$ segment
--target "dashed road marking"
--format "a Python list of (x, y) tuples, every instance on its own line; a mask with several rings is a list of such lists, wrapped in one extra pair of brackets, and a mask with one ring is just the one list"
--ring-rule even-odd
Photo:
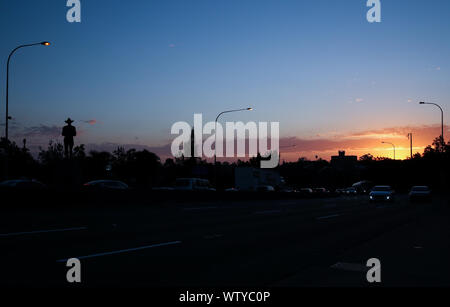
[(260, 215), (271, 214), (280, 213), (283, 211), (279, 210), (265, 210), (263, 211), (259, 211), (252, 213), (255, 214)]
[(180, 241), (171, 241), (173, 242), (168, 242), (164, 243), (154, 244), (140, 247), (125, 249), (115, 251), (107, 252), (100, 253), (82, 256), (74, 257), (72, 257), (64, 259), (57, 260), (57, 262), (67, 262), (67, 260), (71, 258), (84, 259), (98, 257), (112, 255), (130, 252), (147, 249), (158, 247), (173, 245), (179, 244), (183, 242)]
[(341, 214), (334, 214), (330, 215), (319, 217), (315, 218), (318, 220), (328, 219), (341, 216)]
[(201, 210), (216, 209), (220, 207), (215, 207), (209, 206), (211, 207), (201, 207), (189, 208), (185, 208), (182, 210), (187, 211), (192, 211)]
[(61, 232), (72, 231), (83, 230), (87, 230), (87, 227), (75, 227), (71, 228), (56, 229), (46, 230), (29, 231), (25, 232), (16, 232), (12, 233), (0, 234), (0, 237), (19, 236), (22, 235), (36, 234), (47, 233)]
[(331, 266), (330, 267), (330, 268), (335, 269), (347, 271), (362, 272), (366, 272), (368, 271), (368, 267), (358, 263), (349, 263), (339, 262)]
[(210, 235), (206, 235), (202, 237), (205, 239), (213, 239), (223, 237), (223, 235), (221, 234), (212, 234)]

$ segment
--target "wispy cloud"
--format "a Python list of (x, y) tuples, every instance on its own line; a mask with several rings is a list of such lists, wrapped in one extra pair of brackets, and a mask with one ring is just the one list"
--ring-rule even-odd
[(95, 119), (92, 119), (88, 120), (82, 120), (83, 123), (86, 123), (90, 125), (94, 125), (100, 123)]
[(19, 131), (18, 131), (13, 134), (17, 137), (31, 137), (29, 138), (39, 137), (54, 138), (60, 136), (61, 132), (61, 127), (55, 126), (56, 125), (51, 126), (45, 125), (38, 125), (40, 126), (27, 127), (23, 128)]

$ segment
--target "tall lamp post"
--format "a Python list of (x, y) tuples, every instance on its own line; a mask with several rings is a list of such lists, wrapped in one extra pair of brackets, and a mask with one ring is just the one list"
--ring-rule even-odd
[(408, 133), (408, 138), (410, 142), (410, 159), (413, 159), (413, 135), (412, 133)]
[(12, 50), (8, 57), (7, 64), (6, 86), (6, 98), (5, 129), (5, 148), (7, 152), (7, 155), (5, 161), (5, 172), (6, 178), (8, 175), (8, 144), (9, 136), (8, 131), (9, 121), (11, 118), (9, 115), (9, 71), (10, 61), (12, 56), (17, 50), (22, 48), (41, 45), (44, 46), (50, 46), (50, 42), (44, 41), (43, 42), (28, 44), (21, 45)]
[(395, 147), (395, 145), (393, 143), (387, 142), (382, 141), (383, 144), (389, 144), (393, 146), (394, 160), (396, 160)]
[(441, 138), (443, 145), (444, 143), (444, 117), (443, 110), (441, 106), (435, 103), (427, 102), (419, 102), (419, 104), (423, 105), (427, 104), (436, 106), (440, 109), (441, 113)]
[(216, 189), (217, 187), (217, 170), (216, 162), (217, 155), (216, 157), (217, 149), (217, 124), (220, 116), (226, 113), (238, 112), (245, 111), (251, 111), (254, 109), (250, 107), (249, 107), (247, 108), (246, 108), (231, 110), (224, 111), (218, 114), (215, 121), (215, 131), (214, 156), (214, 165), (215, 181)]

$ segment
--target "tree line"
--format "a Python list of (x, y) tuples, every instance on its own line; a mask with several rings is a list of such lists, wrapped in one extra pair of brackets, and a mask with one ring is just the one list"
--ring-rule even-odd
[[(170, 186), (180, 177), (199, 177), (209, 179), (212, 183), (216, 178), (213, 172), (218, 171), (217, 188), (234, 187), (234, 168), (239, 167), (259, 167), (263, 158), (259, 155), (246, 161), (239, 160), (235, 162), (219, 162), (216, 167), (208, 161), (196, 158), (169, 158), (162, 162), (159, 156), (146, 150), (126, 149), (120, 146), (112, 152), (100, 151), (91, 151), (87, 153), (83, 144), (74, 147), (72, 159), (65, 159), (63, 144), (50, 141), (46, 149), (41, 147), (36, 159), (25, 146), (21, 148), (14, 141), (6, 143), (3, 137), (0, 142), (0, 173), (4, 178), (5, 170), (5, 160), (8, 155), (8, 173), (10, 179), (33, 178), (52, 185), (79, 185), (90, 180), (105, 179), (114, 179), (121, 180), (132, 186), (141, 187)], [(417, 184), (426, 184), (438, 189), (445, 189), (450, 171), (450, 143), (445, 144), (439, 136), (433, 143), (425, 148), (422, 154), (418, 153), (405, 160), (394, 160), (382, 157), (375, 157), (369, 153), (362, 156), (352, 165), (343, 169), (336, 168), (328, 161), (320, 159), (312, 160), (301, 158), (294, 162), (283, 162), (276, 169), (285, 180), (286, 185), (293, 187), (317, 187), (340, 188), (349, 186), (353, 183), (362, 180), (370, 180), (377, 184), (389, 184), (403, 188)]]

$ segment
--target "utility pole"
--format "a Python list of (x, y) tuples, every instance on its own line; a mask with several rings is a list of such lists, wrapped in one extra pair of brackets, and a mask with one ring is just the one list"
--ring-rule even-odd
[(412, 133), (408, 133), (408, 138), (410, 141), (410, 157), (412, 160), (413, 156), (413, 148), (412, 150), (413, 142), (413, 135)]

